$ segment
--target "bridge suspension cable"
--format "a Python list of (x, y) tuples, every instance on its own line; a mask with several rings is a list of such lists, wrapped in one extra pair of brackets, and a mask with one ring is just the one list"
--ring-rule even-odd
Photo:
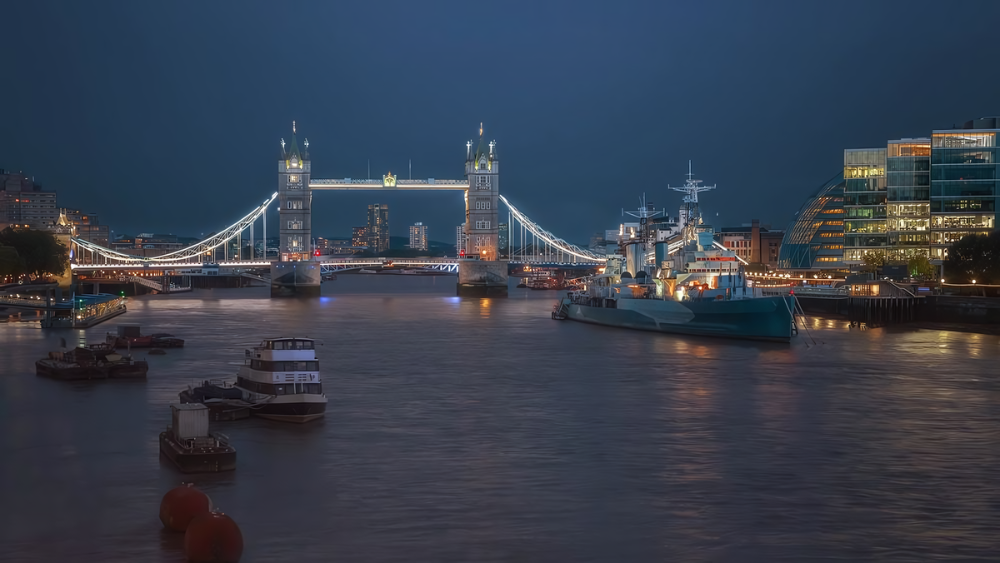
[[(569, 243), (546, 230), (526, 216), (510, 203), (504, 195), (498, 195), (499, 199), (506, 205), (515, 219), (534, 236), (543, 241), (558, 251), (568, 255), (588, 261), (601, 262), (605, 261), (606, 257)], [(508, 238), (513, 231), (508, 227)]]
[[(146, 263), (150, 262), (179, 263), (187, 261), (204, 261), (204, 255), (221, 246), (231, 240), (240, 236), (242, 232), (251, 227), (256, 220), (264, 215), (269, 206), (279, 196), (276, 192), (255, 209), (221, 232), (192, 245), (169, 253), (153, 257), (142, 257), (131, 255), (110, 249), (79, 238), (72, 238), (71, 242), (79, 248), (86, 250), (112, 261), (131, 263)], [(266, 240), (264, 245), (266, 251)]]

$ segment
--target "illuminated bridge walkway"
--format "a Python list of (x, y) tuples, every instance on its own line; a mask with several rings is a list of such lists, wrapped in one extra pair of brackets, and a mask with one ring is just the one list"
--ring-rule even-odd
[[(131, 271), (146, 270), (175, 270), (177, 275), (226, 275), (244, 269), (269, 267), (273, 260), (264, 258), (254, 241), (262, 242), (267, 240), (266, 213), (279, 196), (275, 192), (271, 197), (222, 231), (187, 247), (153, 257), (146, 257), (130, 254), (126, 251), (110, 249), (76, 237), (71, 239), (71, 266), (74, 272), (117, 270)], [(545, 229), (525, 215), (501, 195), (499, 199), (508, 207), (510, 231), (507, 254), (511, 263), (581, 266), (604, 265), (604, 257), (569, 243)], [(391, 265), (400, 268), (425, 268), (456, 272), (461, 258), (334, 258), (314, 257), (326, 271), (339, 271)], [(329, 181), (328, 185), (309, 186), (321, 189), (351, 189), (350, 184)], [(446, 182), (440, 189), (468, 189), (467, 184)], [(426, 182), (421, 181), (419, 189), (428, 189)]]

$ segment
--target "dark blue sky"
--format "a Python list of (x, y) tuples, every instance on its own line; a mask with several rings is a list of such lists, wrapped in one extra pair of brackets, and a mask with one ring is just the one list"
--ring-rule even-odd
[[(564, 238), (584, 243), (591, 232), (617, 226), (622, 206), (634, 207), (643, 191), (657, 205), (676, 210), (681, 196), (664, 188), (682, 183), (688, 159), (694, 159), (696, 176), (720, 188), (703, 196), (703, 209), (717, 225), (739, 224), (757, 218), (783, 228), (806, 197), (842, 167), (842, 149), (884, 145), (889, 138), (920, 136), (974, 117), (1000, 114), (999, 1), (715, 2), (355, 2), (45, 2), (5, 4), (0, 97), (0, 167), (33, 174), (46, 188), (58, 190), (60, 204), (95, 212), (118, 233), (149, 231), (196, 235), (224, 227), (275, 191), (278, 138), (289, 138), (292, 119), (311, 143), (314, 177), (364, 177), (369, 157), (373, 177), (390, 170), (404, 177), (411, 158), (414, 177), (461, 178), (466, 143), (484, 121), (487, 137), (497, 140), (502, 168), (501, 191), (530, 216)], [(314, 235), (348, 235), (351, 226), (364, 224), (367, 203), (389, 202), (393, 235), (403, 235), (414, 220), (429, 224), (431, 239), (449, 241), (464, 212), (458, 193), (391, 194), (318, 192), (314, 199)]]

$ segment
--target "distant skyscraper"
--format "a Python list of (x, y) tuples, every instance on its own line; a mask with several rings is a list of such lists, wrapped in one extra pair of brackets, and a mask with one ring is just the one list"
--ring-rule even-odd
[(368, 222), (367, 229), (369, 241), (368, 247), (375, 252), (383, 252), (388, 250), (390, 245), (389, 216), (389, 209), (387, 204), (383, 204), (375, 203), (368, 206)]
[(589, 250), (594, 251), (599, 251), (604, 252), (605, 248), (605, 233), (601, 232), (597, 232), (591, 236), (589, 244)]
[(364, 247), (368, 246), (368, 231), (367, 227), (353, 227), (352, 244), (353, 247)]
[(429, 246), (428, 244), (427, 227), (422, 222), (418, 222), (414, 225), (410, 226), (409, 231), (409, 247), (412, 249), (422, 250), (427, 251)]

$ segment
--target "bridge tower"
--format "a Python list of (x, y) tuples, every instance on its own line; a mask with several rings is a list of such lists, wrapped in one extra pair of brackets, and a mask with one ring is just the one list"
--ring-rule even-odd
[(319, 263), (313, 261), (311, 238), (311, 205), (312, 195), (310, 186), (311, 164), (308, 148), (310, 143), (305, 139), (303, 152), (298, 147), (296, 126), (293, 120), (291, 143), (287, 145), (282, 138), (278, 163), (279, 239), (279, 259), (271, 264), (271, 297), (291, 295), (319, 296), (321, 276)]
[(467, 143), (466, 174), (469, 184), (466, 200), (466, 234), (468, 238), (467, 254), (478, 254), (481, 260), (498, 260), (498, 202), (499, 188), (498, 184), (499, 164), (496, 153), (496, 141), (485, 142), (481, 125), (478, 147), (474, 153), (471, 148), (471, 141)]
[(473, 153), (471, 140), (467, 144), (466, 176), (469, 186), (466, 196), (466, 223), (465, 232), (468, 242), (467, 257), (479, 259), (461, 262), (459, 268), (459, 293), (473, 295), (507, 295), (507, 261), (499, 262), (499, 226), (498, 222), (499, 188), (499, 165), (495, 141), (486, 142), (483, 136), (483, 128), (481, 123), (478, 148)]

